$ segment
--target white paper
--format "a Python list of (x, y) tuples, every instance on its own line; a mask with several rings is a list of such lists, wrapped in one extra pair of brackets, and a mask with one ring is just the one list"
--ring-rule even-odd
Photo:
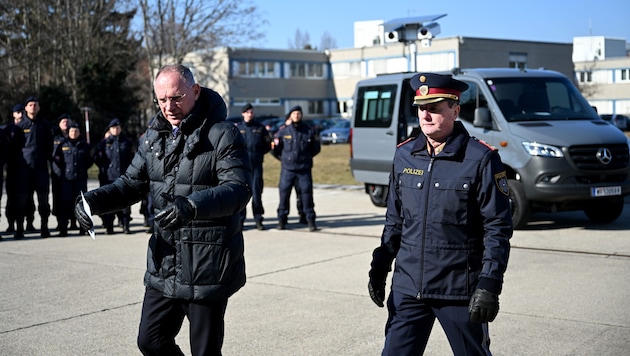
[(84, 197), (83, 192), (81, 192), (82, 202), (84, 210), (88, 216), (89, 216), (92, 223), (92, 227), (88, 232), (90, 236), (93, 240), (95, 240), (94, 223), (94, 219), (93, 221), (91, 210), (88, 203), (86, 201)]

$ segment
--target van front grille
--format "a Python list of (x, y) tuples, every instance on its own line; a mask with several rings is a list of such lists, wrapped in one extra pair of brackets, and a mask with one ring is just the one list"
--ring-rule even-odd
[[(629, 159), (629, 148), (627, 144), (604, 144), (600, 145), (587, 145), (571, 146), (568, 150), (570, 157), (573, 162), (580, 170), (591, 171), (603, 171), (623, 169), (628, 167)], [(611, 155), (610, 162), (607, 164), (603, 163), (598, 157), (598, 153), (602, 149), (608, 149)]]

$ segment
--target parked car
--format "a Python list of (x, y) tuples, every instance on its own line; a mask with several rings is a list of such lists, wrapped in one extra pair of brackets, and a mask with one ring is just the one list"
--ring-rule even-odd
[(315, 132), (318, 135), (323, 131), (334, 126), (338, 122), (342, 119), (336, 118), (310, 118), (308, 119), (303, 119), (303, 122), (310, 126)]
[(275, 117), (271, 117), (273, 118), (268, 118), (261, 121), (261, 122), (265, 127), (268, 131), (272, 137), (285, 122), (285, 118)]
[(604, 120), (609, 122), (618, 128), (623, 131), (627, 131), (628, 129), (630, 118), (624, 115), (616, 114), (603, 114), (599, 116)]
[(322, 144), (332, 144), (349, 143), (350, 131), (350, 120), (344, 120), (342, 121), (338, 121), (333, 127), (323, 130), (320, 134), (320, 140)]

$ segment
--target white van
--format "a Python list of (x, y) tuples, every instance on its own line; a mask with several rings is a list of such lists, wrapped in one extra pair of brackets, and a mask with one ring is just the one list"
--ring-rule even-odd
[[(568, 78), (555, 71), (481, 68), (454, 71), (453, 77), (468, 84), (470, 89), (462, 93), (460, 119), (470, 134), (497, 148), (508, 173), (514, 227), (519, 229), (526, 225), (532, 212), (582, 210), (592, 222), (611, 223), (621, 215), (624, 205), (624, 196), (630, 194), (629, 140), (620, 130), (601, 119)], [(390, 172), (396, 144), (419, 132), (417, 108), (412, 105), (414, 93), (408, 82), (415, 72), (383, 75), (357, 83), (354, 98), (350, 167), (355, 180), (363, 183), (374, 205), (385, 206)]]

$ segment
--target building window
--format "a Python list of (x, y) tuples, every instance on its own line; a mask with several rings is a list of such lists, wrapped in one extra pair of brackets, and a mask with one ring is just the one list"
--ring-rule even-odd
[(327, 73), (325, 63), (310, 63), (295, 62), (291, 63), (287, 63), (287, 72), (289, 78), (309, 78), (322, 79), (326, 78)]
[(250, 103), (255, 106), (280, 106), (280, 98), (262, 98), (240, 97), (234, 97), (232, 100), (232, 106), (242, 106), (248, 103)]
[(511, 52), (509, 55), (509, 68), (513, 68), (524, 69), (527, 67), (527, 53)]
[(320, 116), (325, 114), (325, 104), (323, 100), (291, 100), (287, 101), (288, 107), (292, 107), (298, 105), (302, 107), (304, 116), (315, 116), (320, 115)]
[(620, 69), (620, 76), (619, 74), (620, 81), (627, 82), (625, 81), (630, 81), (630, 68), (626, 68), (624, 69)]
[(280, 64), (279, 62), (257, 61), (233, 61), (233, 73), (235, 77), (248, 77), (271, 78), (279, 78), (280, 76), (279, 72)]
[(590, 83), (593, 81), (592, 78), (592, 72), (590, 71), (580, 71), (578, 72), (577, 73), (577, 78), (579, 83)]

